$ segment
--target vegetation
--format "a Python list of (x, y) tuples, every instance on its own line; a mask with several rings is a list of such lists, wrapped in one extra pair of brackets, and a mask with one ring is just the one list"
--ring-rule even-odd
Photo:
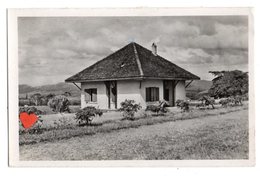
[(134, 120), (134, 115), (137, 111), (141, 109), (141, 108), (140, 104), (135, 104), (135, 101), (133, 100), (127, 100), (127, 99), (123, 102), (121, 102), (121, 106), (119, 110), (120, 111), (124, 112), (123, 113), (123, 117), (124, 117), (129, 120)]
[(68, 112), (70, 113), (69, 105), (69, 101), (67, 97), (63, 95), (60, 95), (56, 96), (49, 100), (48, 105), (52, 110), (52, 111), (61, 113), (64, 112)]
[(247, 72), (243, 72), (238, 70), (233, 70), (235, 71), (213, 71), (209, 72), (211, 73), (216, 77), (212, 80), (213, 82), (213, 84), (209, 91), (210, 96), (217, 98), (229, 97), (237, 95), (243, 95), (248, 93), (248, 74)]
[(41, 105), (43, 100), (43, 96), (39, 93), (37, 93), (33, 94), (30, 98), (30, 100), (36, 105), (34, 106), (38, 106)]
[(177, 100), (176, 103), (177, 107), (178, 107), (182, 108), (180, 109), (184, 111), (182, 112), (186, 112), (190, 110), (189, 104), (190, 105), (189, 101), (185, 100)]
[[(99, 133), (105, 133), (123, 129), (132, 128), (148, 125), (153, 125), (166, 122), (178, 121), (190, 119), (204, 118), (205, 117), (222, 115), (234, 112), (248, 109), (247, 105), (243, 107), (239, 106), (234, 107), (215, 109), (208, 111), (194, 110), (191, 112), (187, 112), (179, 113), (181, 112), (171, 113), (167, 113), (162, 119), (162, 116), (149, 116), (149, 118), (140, 116), (141, 117), (136, 117), (134, 121), (130, 120), (131, 121), (122, 120), (124, 121), (118, 120), (113, 120), (99, 124), (95, 124), (88, 126), (79, 127), (75, 124), (71, 123), (68, 124), (66, 119), (65, 126), (61, 125), (64, 123), (59, 121), (55, 122), (60, 124), (53, 127), (43, 128), (42, 129), (44, 132), (41, 134), (24, 134), (20, 135), (19, 140), (20, 145), (37, 143), (47, 141), (54, 141), (62, 139), (68, 139), (73, 137), (87, 135), (91, 135)], [(72, 119), (75, 116), (71, 116)]]
[(44, 114), (44, 112), (40, 110), (35, 107), (30, 107), (26, 106), (24, 107), (20, 107), (19, 110), (19, 114), (23, 112), (27, 112), (29, 114), (34, 113), (35, 115), (39, 115)]
[(158, 116), (159, 112), (163, 114), (167, 112), (166, 106), (167, 108), (168, 106), (168, 105), (166, 101), (162, 101), (158, 104), (160, 105), (149, 105), (147, 106), (145, 111), (150, 111), (156, 113)]
[(71, 122), (66, 118), (64, 117), (63, 117), (59, 118), (59, 119), (54, 121), (54, 129), (64, 129), (73, 128), (73, 124), (69, 123)]
[[(133, 121), (115, 121), (98, 126), (67, 128), (69, 129), (59, 129), (50, 131), (37, 135), (20, 135), (19, 139), (20, 145), (20, 160), (38, 160), (42, 159), (55, 160), (77, 160), (138, 159), (248, 159), (248, 111), (244, 110), (246, 107), (237, 106), (235, 107), (215, 109), (208, 111), (204, 111), (196, 110), (188, 113), (168, 114), (163, 118), (156, 116)], [(39, 143), (32, 145), (25, 145), (25, 144)], [(175, 123), (162, 123), (171, 121)]]
[(241, 105), (241, 106), (243, 105), (242, 101), (243, 97), (241, 96), (234, 96), (230, 97), (221, 99), (219, 103), (224, 107), (233, 106)]
[(215, 99), (211, 97), (207, 96), (203, 96), (198, 100), (201, 101), (201, 104), (197, 105), (197, 107), (206, 107), (211, 106), (213, 110), (214, 109), (215, 109), (214, 103), (215, 105)]
[(100, 109), (96, 109), (95, 107), (88, 106), (90, 107), (86, 107), (82, 109), (77, 112), (75, 118), (77, 122), (80, 126), (89, 125), (90, 125), (94, 117), (98, 115), (98, 116), (102, 116), (103, 114), (103, 113)]
[[(37, 115), (38, 119), (36, 123), (29, 129), (24, 129), (23, 127), (20, 131), (19, 129), (19, 134), (25, 133), (34, 134), (38, 134), (42, 133), (44, 129), (42, 129), (42, 124), (43, 120), (41, 118), (40, 114), (43, 114), (43, 112), (34, 107), (22, 107), (20, 108), (19, 109), (19, 114), (23, 112), (25, 112), (29, 114), (33, 114)], [(20, 121), (20, 124), (22, 127), (21, 123)]]

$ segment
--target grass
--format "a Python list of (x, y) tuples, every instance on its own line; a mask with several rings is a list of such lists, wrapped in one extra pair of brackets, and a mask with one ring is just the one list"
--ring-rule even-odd
[[(69, 139), (57, 140), (50, 142), (42, 142), (37, 144), (20, 146), (20, 160), (123, 160), (129, 160), (133, 159), (140, 160), (165, 160), (172, 159), (176, 160), (191, 159), (248, 159), (248, 109), (240, 108), (221, 109), (217, 110), (223, 112), (221, 116), (216, 110), (208, 111), (196, 112), (192, 112), (202, 117), (192, 118), (183, 121), (185, 114), (179, 115), (184, 117), (174, 120), (162, 124), (163, 120), (159, 121), (156, 117), (149, 120), (141, 119), (134, 121), (123, 121), (122, 126), (117, 126), (125, 129), (117, 130), (111, 130), (111, 127), (106, 126), (110, 133), (98, 133), (91, 135), (74, 137)], [(160, 119), (166, 119), (171, 117), (165, 116)], [(130, 125), (137, 128), (129, 128)], [(115, 124), (108, 123), (113, 127)], [(148, 126), (143, 124), (147, 122)], [(88, 128), (83, 128), (83, 131)]]
[(220, 114), (224, 114), (233, 112), (249, 108), (246, 106), (242, 107), (238, 107), (224, 108), (208, 110), (194, 110), (190, 112), (178, 113), (169, 113), (163, 116), (153, 116), (144, 114), (144, 115), (139, 117), (133, 121), (115, 119), (117, 120), (111, 120), (105, 121), (101, 123), (97, 123), (91, 126), (79, 127), (74, 124), (71, 124), (68, 120), (68, 124), (64, 123), (64, 128), (55, 128), (53, 127), (44, 129), (43, 133), (39, 134), (32, 134), (26, 133), (20, 134), (19, 139), (19, 144), (24, 145), (33, 144), (43, 142), (51, 142), (63, 139), (68, 139), (74, 137), (88, 135), (93, 135), (99, 133), (106, 133), (124, 129), (133, 128), (137, 128), (141, 126), (147, 125), (151, 125), (168, 122), (175, 121), (183, 120), (187, 119), (204, 118), (211, 116), (216, 116)]

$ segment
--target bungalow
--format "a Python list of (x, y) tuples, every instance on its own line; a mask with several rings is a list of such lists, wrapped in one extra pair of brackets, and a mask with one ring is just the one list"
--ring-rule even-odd
[[(138, 103), (144, 108), (150, 104), (158, 103), (161, 100), (169, 101), (168, 102), (170, 106), (175, 106), (176, 99), (186, 99), (185, 86), (185, 81), (190, 81), (200, 79), (199, 77), (189, 72), (167, 60), (157, 54), (157, 46), (153, 43), (151, 51), (136, 43), (132, 42), (122, 48), (71, 77), (65, 80), (65, 82), (71, 82), (81, 89), (81, 108), (88, 106), (94, 106), (103, 109), (116, 109), (120, 107), (120, 103), (127, 99), (135, 100)], [(81, 83), (81, 88), (76, 83)]]

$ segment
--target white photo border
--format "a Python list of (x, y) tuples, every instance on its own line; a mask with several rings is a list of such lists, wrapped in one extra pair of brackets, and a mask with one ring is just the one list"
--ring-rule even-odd
[[(77, 9), (8, 9), (8, 99), (9, 133), (9, 166), (46, 166), (55, 167), (59, 166), (66, 167), (77, 167), (81, 166), (96, 167), (111, 167), (115, 166), (132, 167), (186, 167), (190, 166), (195, 167), (201, 166), (205, 167), (220, 166), (226, 167), (241, 166), (255, 166), (255, 102), (254, 79), (254, 63), (253, 58), (254, 54), (253, 25), (253, 16), (251, 8), (206, 8), (193, 8), (188, 8), (99, 8)], [(94, 16), (156, 16), (228, 16), (231, 15), (243, 15), (248, 16), (248, 32), (249, 38), (248, 42), (249, 78), (249, 154), (249, 160), (130, 160), (86, 161), (19, 161), (19, 138), (18, 131), (19, 127), (18, 120), (19, 109), (18, 104), (18, 22), (18, 17), (76, 17), (83, 16), (87, 17)]]

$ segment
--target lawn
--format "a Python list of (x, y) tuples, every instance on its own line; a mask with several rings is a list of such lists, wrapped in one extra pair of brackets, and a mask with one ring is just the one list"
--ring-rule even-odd
[[(248, 159), (248, 109), (240, 107), (229, 111), (220, 109), (207, 111), (200, 111), (201, 114), (197, 118), (198, 112), (193, 112), (190, 116), (182, 114), (179, 119), (175, 119), (168, 116), (162, 117), (155, 117), (150, 119), (142, 119), (130, 122), (121, 121), (125, 127), (113, 129), (114, 126), (106, 127), (106, 131), (95, 131), (90, 135), (86, 135), (82, 133), (74, 137), (66, 138), (33, 144), (20, 146), (20, 159), (23, 160), (117, 160), (138, 159), (142, 160), (159, 159), (238, 159)], [(103, 129), (104, 125), (96, 128)], [(83, 132), (85, 128), (81, 128)], [(66, 137), (66, 130), (64, 135)]]

